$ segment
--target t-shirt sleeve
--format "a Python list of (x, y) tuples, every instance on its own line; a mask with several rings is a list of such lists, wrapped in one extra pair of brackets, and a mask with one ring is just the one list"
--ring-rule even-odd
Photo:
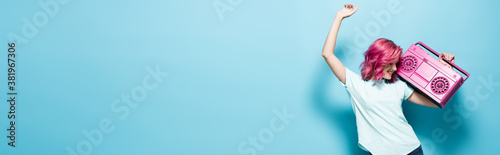
[(411, 86), (407, 85), (409, 84), (405, 82), (401, 82), (403, 83), (404, 91), (404, 97), (403, 95), (404, 100), (407, 100), (410, 95), (414, 92), (414, 90)]
[(357, 74), (353, 72), (346, 67), (345, 69), (346, 73), (345, 85), (344, 83), (342, 83), (339, 79), (339, 81), (348, 91), (355, 90), (356, 86), (359, 82), (360, 79), (361, 81), (361, 77)]

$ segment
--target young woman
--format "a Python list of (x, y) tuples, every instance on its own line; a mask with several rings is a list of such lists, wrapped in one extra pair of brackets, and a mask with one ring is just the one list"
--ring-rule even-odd
[[(434, 103), (418, 92), (414, 90), (403, 81), (396, 79), (397, 64), (402, 54), (402, 49), (392, 41), (387, 39), (381, 38), (373, 42), (365, 53), (365, 61), (361, 63), (361, 76), (346, 68), (334, 54), (337, 34), (342, 21), (356, 12), (359, 6), (354, 7), (350, 3), (341, 10), (337, 12), (323, 48), (322, 55), (335, 75), (346, 89), (351, 100), (356, 119), (358, 135), (358, 144), (360, 148), (373, 154), (380, 154), (385, 155), (392, 154), (396, 155), (409, 154), (423, 154), (420, 142), (409, 124), (403, 114), (401, 105), (403, 100), (407, 100), (416, 104), (431, 107), (437, 107)], [(442, 63), (451, 67), (443, 61), (443, 57), (454, 62), (454, 55), (443, 53), (439, 58)]]

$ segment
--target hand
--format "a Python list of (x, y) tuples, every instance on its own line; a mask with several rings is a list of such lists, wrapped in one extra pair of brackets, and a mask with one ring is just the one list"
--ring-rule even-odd
[(453, 69), (452, 66), (447, 63), (443, 60), (443, 55), (445, 59), (454, 63), (455, 61), (455, 56), (451, 54), (447, 53), (443, 53), (439, 55), (439, 61), (446, 66), (452, 69)]
[(340, 18), (341, 19), (342, 19), (346, 18), (350, 16), (356, 12), (359, 6), (358, 4), (355, 9), (354, 7), (353, 9), (353, 5), (351, 4), (348, 4), (344, 5), (343, 9), (337, 12), (336, 16)]

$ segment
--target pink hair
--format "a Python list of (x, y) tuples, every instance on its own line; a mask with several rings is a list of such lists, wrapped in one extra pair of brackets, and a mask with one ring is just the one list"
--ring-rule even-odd
[[(383, 71), (383, 66), (386, 64), (393, 63), (397, 58), (401, 57), (402, 52), (402, 48), (396, 45), (393, 41), (383, 38), (379, 38), (373, 42), (365, 53), (365, 61), (361, 63), (360, 68), (361, 66), (361, 74), (363, 80), (369, 80), (373, 79), (380, 82), (382, 80), (385, 73)], [(391, 78), (390, 83), (394, 83), (396, 80), (396, 74), (394, 73)]]

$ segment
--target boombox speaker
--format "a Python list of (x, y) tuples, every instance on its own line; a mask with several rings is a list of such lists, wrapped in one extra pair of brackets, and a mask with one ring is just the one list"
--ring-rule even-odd
[(421, 42), (417, 42), (416, 44), (412, 44), (408, 50), (403, 54), (398, 65), (397, 75), (402, 79), (422, 93), (442, 109), (467, 79), (469, 78), (470, 74), (455, 64), (445, 59), (443, 60), (445, 61), (462, 73), (466, 75), (465, 79), (459, 74), (452, 69), (446, 66), (430, 55), (419, 46), (421, 46), (435, 55), (438, 56), (440, 55), (435, 51)]

